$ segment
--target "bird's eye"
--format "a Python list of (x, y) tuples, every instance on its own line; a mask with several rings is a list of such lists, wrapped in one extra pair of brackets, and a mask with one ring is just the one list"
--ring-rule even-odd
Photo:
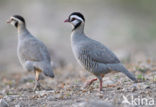
[(11, 19), (11, 21), (14, 21), (14, 19)]
[(77, 20), (75, 19), (77, 18), (72, 18), (72, 20), (71, 21)]

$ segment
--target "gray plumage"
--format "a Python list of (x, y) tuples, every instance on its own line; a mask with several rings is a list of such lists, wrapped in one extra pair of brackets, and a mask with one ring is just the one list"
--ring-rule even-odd
[(83, 33), (79, 34), (73, 33), (72, 36), (72, 48), (75, 56), (79, 63), (86, 69), (94, 74), (99, 77), (101, 74), (105, 74), (109, 72), (110, 71), (118, 71), (123, 73), (127, 75), (131, 80), (136, 81), (136, 78), (122, 65), (117, 57), (109, 49), (99, 42), (89, 38)]
[[(119, 59), (116, 57), (114, 53), (102, 44), (99, 42), (90, 38), (85, 35), (84, 30), (85, 19), (83, 15), (81, 13), (77, 12), (73, 12), (65, 21), (66, 22), (68, 22), (72, 24), (73, 28), (71, 36), (71, 44), (73, 52), (75, 56), (75, 57), (82, 67), (83, 67), (87, 70), (95, 75), (100, 81), (100, 90), (102, 90), (102, 79), (104, 75), (105, 74), (110, 72), (111, 71), (116, 71), (124, 73), (126, 75), (132, 80), (136, 82), (137, 82), (137, 80), (134, 75), (127, 70), (121, 63)], [(97, 79), (93, 79), (87, 84), (89, 85), (94, 81)]]
[(53, 78), (54, 77), (53, 70), (51, 65), (51, 61), (50, 56), (46, 47), (42, 42), (35, 37), (27, 30), (24, 18), (23, 17), (18, 15), (13, 15), (8, 22), (9, 23), (16, 27), (18, 31), (18, 42), (17, 51), (17, 55), (21, 64), (25, 70), (30, 71), (34, 71), (36, 76), (35, 80), (36, 84), (35, 82), (34, 92), (38, 87), (40, 89), (41, 87), (39, 83), (39, 76), (42, 71), (46, 76)]
[(53, 71), (52, 69), (50, 56), (46, 47), (42, 42), (30, 34), (28, 30), (27, 29), (23, 29), (23, 30), (20, 34), (19, 32), (18, 39), (18, 47), (17, 49), (18, 57), (20, 61), (20, 62), (24, 68), (28, 71), (35, 71), (33, 70), (38, 69), (42, 71), (43, 71), (43, 72), (46, 76), (53, 77), (54, 77)]

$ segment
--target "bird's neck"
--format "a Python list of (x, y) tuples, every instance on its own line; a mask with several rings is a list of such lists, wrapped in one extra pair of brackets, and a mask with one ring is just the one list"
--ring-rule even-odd
[(26, 32), (27, 30), (28, 29), (24, 26), (18, 26), (17, 29), (19, 35), (20, 35)]
[(81, 41), (85, 39), (87, 37), (84, 32), (84, 25), (82, 26), (83, 25), (80, 26), (76, 29), (72, 31), (71, 35), (71, 39), (72, 43), (76, 43)]
[(25, 26), (20, 26), (16, 29), (18, 30), (18, 35), (24, 35), (29, 32)]
[(84, 34), (84, 24), (82, 23), (81, 25), (72, 31), (72, 35), (80, 35)]
[(17, 28), (18, 34), (18, 38), (21, 39), (29, 35), (29, 32), (25, 26), (18, 26)]

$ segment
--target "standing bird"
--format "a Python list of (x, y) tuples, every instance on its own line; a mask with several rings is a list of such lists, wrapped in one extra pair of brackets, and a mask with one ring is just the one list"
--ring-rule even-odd
[(18, 32), (18, 40), (17, 51), (17, 55), (21, 64), (25, 70), (30, 71), (34, 71), (35, 73), (36, 78), (35, 79), (35, 85), (33, 90), (35, 91), (38, 87), (39, 90), (41, 87), (40, 83), (39, 82), (39, 76), (42, 71), (46, 76), (53, 78), (54, 78), (53, 69), (52, 69), (50, 56), (48, 52), (47, 48), (41, 41), (36, 38), (27, 30), (25, 21), (23, 17), (19, 15), (15, 15), (11, 17), (10, 18), (7, 22), (16, 27)]
[(100, 92), (102, 89), (102, 79), (105, 74), (110, 72), (111, 71), (116, 71), (124, 73), (126, 75), (132, 80), (136, 82), (137, 82), (137, 80), (134, 75), (129, 72), (121, 63), (114, 53), (98, 41), (92, 39), (85, 35), (84, 30), (85, 19), (83, 15), (81, 13), (77, 12), (74, 12), (69, 15), (69, 17), (63, 22), (68, 22), (72, 24), (73, 27), (71, 35), (71, 44), (73, 52), (75, 56), (75, 57), (82, 67), (83, 67), (88, 71), (92, 73), (98, 78), (95, 79), (94, 79), (88, 82), (86, 86), (88, 86), (98, 79), (99, 79), (100, 83)]

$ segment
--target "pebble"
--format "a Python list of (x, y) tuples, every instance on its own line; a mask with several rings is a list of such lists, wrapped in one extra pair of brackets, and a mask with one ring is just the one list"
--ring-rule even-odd
[(84, 102), (73, 104), (72, 107), (116, 107), (112, 105), (102, 101), (86, 101), (88, 102)]
[(46, 100), (51, 101), (56, 101), (56, 98), (54, 96), (50, 96), (46, 98), (48, 99)]
[(42, 91), (35, 91), (35, 93), (41, 96), (49, 95), (50, 93), (54, 93), (54, 90), (47, 90), (49, 91), (44, 90)]
[(9, 107), (9, 105), (4, 99), (0, 99), (0, 107)]
[(35, 93), (41, 96), (47, 95), (47, 93), (44, 89), (43, 91), (35, 91)]
[(148, 85), (144, 85), (143, 88), (146, 89), (150, 89), (150, 86)]
[(115, 82), (111, 80), (105, 80), (103, 83), (104, 86), (115, 84)]
[(8, 102), (12, 102), (15, 98), (11, 96), (6, 96), (4, 97)]
[(16, 105), (14, 106), (16, 107), (23, 107), (19, 104), (18, 104)]

